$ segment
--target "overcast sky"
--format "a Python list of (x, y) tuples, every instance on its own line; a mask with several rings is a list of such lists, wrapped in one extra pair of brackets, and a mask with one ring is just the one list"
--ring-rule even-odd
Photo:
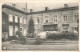
[(16, 4), (15, 7), (21, 10), (23, 10), (21, 9), (26, 7), (26, 3), (27, 3), (27, 7), (28, 11), (31, 9), (33, 9), (33, 11), (41, 11), (45, 9), (45, 7), (49, 7), (47, 8), (52, 9), (60, 8), (64, 7), (64, 4), (68, 4), (69, 7), (74, 6), (78, 6), (78, 3), (62, 3), (50, 2), (27, 2), (23, 3), (5, 3), (11, 6), (13, 5), (11, 4)]

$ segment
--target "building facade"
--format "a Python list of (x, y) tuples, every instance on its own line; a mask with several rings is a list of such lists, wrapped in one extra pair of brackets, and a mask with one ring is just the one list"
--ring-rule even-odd
[(47, 31), (50, 32), (56, 31), (59, 32), (72, 32), (76, 33), (74, 32), (78, 33), (79, 27), (79, 11), (78, 13), (79, 9), (78, 6), (70, 7), (67, 6), (66, 8), (64, 4), (64, 8), (60, 8), (51, 10), (49, 10), (46, 6), (45, 11), (31, 12), (27, 14), (27, 19), (28, 17), (27, 24), (28, 26), (29, 18), (32, 17), (33, 18), (35, 26), (34, 25), (35, 29), (35, 33), (39, 33), (44, 31), (47, 32)]
[[(9, 38), (7, 37), (12, 38), (15, 36), (16, 36), (16, 32), (18, 31), (22, 31), (23, 36), (26, 36), (26, 27), (27, 29), (26, 22), (26, 13), (20, 10), (15, 8), (16, 7), (12, 7), (8, 5), (2, 5), (2, 33), (4, 38), (4, 33), (6, 33), (6, 37)], [(6, 31), (3, 30), (7, 29), (6, 30)]]
[(79, 11), (78, 13), (79, 9), (78, 6), (70, 7), (64, 5), (64, 8), (62, 8), (54, 9), (50, 10), (46, 7), (44, 11), (40, 11), (34, 12), (31, 10), (31, 12), (27, 13), (18, 9), (17, 9), (14, 7), (9, 6), (7, 5), (3, 5), (2, 8), (2, 33), (4, 36), (5, 32), (7, 37), (15, 36), (16, 35), (16, 31), (19, 31), (21, 29), (23, 36), (27, 36), (26, 35), (28, 32), (28, 27), (30, 18), (33, 18), (34, 22), (34, 25), (35, 31), (33, 32), (37, 34), (44, 31), (47, 32), (47, 31), (50, 32), (56, 31), (57, 32), (77, 32), (78, 34), (79, 26)]

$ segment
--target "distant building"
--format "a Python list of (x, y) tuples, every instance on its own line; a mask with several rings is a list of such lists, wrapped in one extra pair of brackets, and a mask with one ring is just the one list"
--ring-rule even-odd
[(49, 10), (48, 6), (47, 8), (46, 6), (44, 11), (41, 11), (33, 12), (33, 9), (30, 9), (30, 13), (27, 13), (18, 9), (17, 9), (14, 7), (9, 6), (7, 5), (3, 5), (2, 8), (2, 34), (6, 33), (7, 35), (7, 37), (12, 37), (16, 35), (16, 31), (20, 30), (21, 29), (23, 35), (26, 36), (28, 29), (29, 21), (31, 17), (32, 17), (34, 21), (34, 24), (35, 32), (33, 32), (37, 34), (44, 31), (49, 31), (47, 32), (51, 31), (64, 32), (78, 32), (79, 28), (79, 11), (78, 13), (79, 9), (78, 6), (70, 7), (69, 8), (67, 4), (64, 4), (64, 8), (60, 8), (51, 10)]

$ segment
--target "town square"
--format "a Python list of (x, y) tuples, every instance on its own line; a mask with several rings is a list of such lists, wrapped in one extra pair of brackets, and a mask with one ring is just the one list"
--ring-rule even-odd
[(79, 7), (78, 3), (62, 3), (64, 4), (59, 3), (47, 2), (43, 3), (42, 1), (42, 4), (35, 2), (26, 2), (24, 3), (6, 3), (2, 4), (2, 50), (27, 50), (25, 51), (29, 50), (30, 51), (35, 50), (39, 50), (56, 51), (75, 51), (79, 50)]

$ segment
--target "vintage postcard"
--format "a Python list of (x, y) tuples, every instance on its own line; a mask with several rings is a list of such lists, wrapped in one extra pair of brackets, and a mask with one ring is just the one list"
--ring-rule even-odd
[(2, 14), (1, 17), (2, 21), (1, 26), (2, 24), (1, 30), (2, 28), (1, 34), (2, 32), (1, 37), (1, 50), (4, 51), (75, 51), (73, 52), (79, 51), (79, 2), (76, 1), (76, 0), (72, 2), (66, 1), (60, 2), (62, 1), (54, 1), (54, 0), (49, 1), (45, 0), (47, 1), (41, 1), (37, 0), (39, 1), (25, 0), (27, 1), (19, 1), (21, 2), (15, 1), (16, 2), (10, 1), (2, 1), (1, 8), (2, 9), (1, 14)]

